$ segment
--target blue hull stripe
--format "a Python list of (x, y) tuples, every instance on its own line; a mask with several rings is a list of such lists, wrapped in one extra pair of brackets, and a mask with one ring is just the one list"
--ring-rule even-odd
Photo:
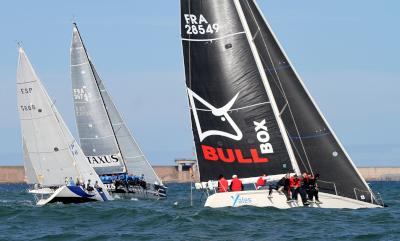
[(78, 186), (68, 186), (68, 189), (75, 194), (83, 198), (90, 198), (96, 196), (93, 194), (94, 195), (88, 194), (80, 187)]
[(103, 201), (107, 201), (108, 200), (106, 196), (102, 190), (97, 189), (98, 192), (103, 200)]

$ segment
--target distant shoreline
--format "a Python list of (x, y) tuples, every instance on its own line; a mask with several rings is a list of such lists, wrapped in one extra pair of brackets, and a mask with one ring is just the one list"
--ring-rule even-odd
[[(368, 181), (400, 181), (400, 167), (359, 167), (358, 169), (362, 176)], [(177, 166), (158, 166), (153, 166), (153, 167), (159, 177), (166, 183), (187, 183), (192, 181), (192, 178), (188, 170), (184, 170), (181, 172), (179, 172)], [(0, 166), (0, 183), (25, 183), (25, 174), (23, 166)], [(195, 181), (199, 178), (195, 177)]]

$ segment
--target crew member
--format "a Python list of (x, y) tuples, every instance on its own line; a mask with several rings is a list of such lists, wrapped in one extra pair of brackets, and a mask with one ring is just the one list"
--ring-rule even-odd
[(301, 184), (300, 179), (299, 179), (297, 174), (296, 174), (292, 177), (290, 177), (290, 189), (292, 196), (292, 200), (297, 200), (298, 195), (300, 186)]
[(86, 187), (87, 192), (88, 191), (93, 191), (93, 187), (92, 187), (90, 182), (92, 181), (89, 179), (88, 179)]
[(236, 176), (238, 175), (234, 175), (233, 174), (232, 179), (230, 186), (230, 190), (234, 192), (237, 191), (243, 191), (244, 189), (242, 181)]
[(319, 201), (318, 191), (319, 193), (318, 186), (317, 182), (320, 176), (320, 174), (316, 174), (313, 178), (310, 179), (309, 186), (310, 184), (309, 198), (312, 202), (315, 196), (315, 203), (320, 204), (322, 204), (323, 203)]
[(227, 192), (228, 190), (228, 182), (224, 177), (222, 174), (220, 176), (219, 174), (218, 188), (218, 192)]
[(299, 190), (300, 194), (301, 195), (306, 196), (304, 197), (308, 196), (310, 188), (310, 181), (311, 175), (306, 172), (305, 171), (302, 175), (301, 186), (301, 190)]
[(256, 183), (256, 188), (257, 190), (264, 186), (265, 186), (266, 182), (266, 176), (268, 175), (264, 174), (261, 174), (263, 175), (259, 177)]
[(298, 194), (300, 193), (303, 204), (303, 205), (307, 205), (310, 203), (308, 203), (304, 193), (301, 187), (301, 181), (298, 177), (296, 173), (294, 176), (290, 178), (290, 187), (292, 195), (292, 200), (297, 201)]
[(75, 186), (75, 184), (71, 176), (69, 179), (68, 186)]

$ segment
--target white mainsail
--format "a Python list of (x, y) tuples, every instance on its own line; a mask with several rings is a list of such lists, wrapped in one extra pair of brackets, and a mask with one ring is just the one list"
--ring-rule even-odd
[[(125, 172), (138, 176), (144, 175), (146, 181), (150, 183), (155, 183), (162, 184), (161, 180), (156, 174), (127, 127), (94, 67), (88, 55), (76, 25), (74, 25), (71, 52), (71, 74), (75, 107), (75, 113), (81, 145), (84, 152), (87, 156), (99, 156), (100, 160), (102, 155), (104, 160), (109, 156), (117, 154), (118, 159), (121, 159), (126, 168)], [(92, 163), (98, 173), (102, 174), (121, 173), (121, 168), (112, 168), (112, 163), (104, 164)]]
[[(19, 47), (19, 55), (17, 71), (17, 92), (18, 104), (25, 157), (25, 169), (28, 170), (27, 177), (28, 181), (37, 183), (44, 187), (57, 186), (65, 185), (65, 177), (79, 178), (85, 181), (91, 180), (93, 184), (98, 180), (99, 186), (103, 185), (93, 168), (88, 164), (82, 151), (67, 128), (65, 124), (40, 81), (34, 70), (23, 49)], [(109, 196), (105, 187), (102, 187), (105, 193)]]

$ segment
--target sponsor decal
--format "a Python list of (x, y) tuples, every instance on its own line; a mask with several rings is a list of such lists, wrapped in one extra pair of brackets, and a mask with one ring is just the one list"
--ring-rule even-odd
[[(196, 94), (196, 93), (189, 89), (188, 90), (188, 94), (190, 103), (195, 121), (197, 129), (198, 134), (201, 142), (209, 136), (217, 135), (218, 136), (223, 136), (237, 141), (242, 139), (243, 135), (241, 131), (233, 120), (228, 113), (231, 108), (235, 102), (239, 95), (239, 93), (234, 96), (225, 106), (218, 108), (215, 107)], [(234, 130), (235, 132), (234, 134), (218, 130), (210, 130), (203, 132), (201, 126), (198, 116), (197, 110), (195, 103), (195, 99), (197, 100), (209, 109), (214, 116), (220, 117), (223, 122), (228, 122)]]
[(258, 153), (257, 149), (253, 148), (250, 149), (250, 152), (251, 158), (245, 158), (241, 149), (230, 149), (216, 148), (209, 146), (205, 145), (201, 145), (202, 150), (205, 160), (214, 161), (219, 161), (219, 160), (226, 163), (231, 163), (236, 162), (244, 164), (257, 163), (264, 163), (269, 162), (268, 158), (260, 157)]
[(87, 159), (89, 163), (92, 167), (105, 167), (120, 166), (120, 162), (119, 157), (121, 155), (115, 154), (113, 155), (95, 156), (86, 156)]
[(233, 202), (232, 207), (244, 205), (253, 203), (252, 202), (252, 199), (247, 197), (240, 196), (240, 194), (237, 194), (230, 196)]
[[(208, 136), (220, 136), (231, 139), (235, 141), (241, 141), (243, 138), (243, 133), (229, 114), (233, 105), (239, 96), (240, 92), (235, 95), (229, 102), (222, 107), (218, 108), (209, 103), (194, 92), (188, 88), (188, 92), (189, 100), (200, 142), (203, 142)], [(267, 157), (263, 157), (260, 155), (270, 154), (274, 153), (272, 145), (270, 142), (271, 137), (268, 131), (267, 123), (265, 119), (260, 120), (262, 121), (255, 120), (253, 121), (255, 137), (259, 143), (254, 144), (255, 146), (245, 150), (241, 149), (214, 147), (209, 145), (201, 144), (201, 148), (204, 159), (210, 161), (221, 161), (227, 163), (233, 163), (235, 162), (244, 164), (253, 163), (265, 163), (270, 161)], [(231, 126), (234, 132), (234, 133), (218, 130), (211, 130), (203, 131), (198, 114), (198, 110), (203, 111), (209, 111), (215, 116), (220, 118), (222, 122)], [(209, 109), (206, 110), (196, 108), (195, 100), (199, 102)]]

